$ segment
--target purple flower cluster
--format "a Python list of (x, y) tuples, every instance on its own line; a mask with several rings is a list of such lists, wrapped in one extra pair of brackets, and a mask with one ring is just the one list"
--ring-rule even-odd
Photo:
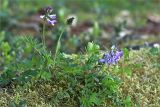
[(123, 55), (123, 51), (119, 50), (114, 50), (116, 51), (112, 50), (109, 52), (104, 54), (103, 58), (99, 60), (99, 62), (104, 64), (104, 63), (109, 65), (112, 64), (116, 64), (120, 59)]
[(47, 8), (43, 8), (41, 12), (40, 18), (41, 18), (47, 21), (49, 25), (50, 24), (54, 26), (57, 21), (56, 20), (56, 14), (51, 14), (53, 10), (53, 8), (51, 7), (45, 7)]

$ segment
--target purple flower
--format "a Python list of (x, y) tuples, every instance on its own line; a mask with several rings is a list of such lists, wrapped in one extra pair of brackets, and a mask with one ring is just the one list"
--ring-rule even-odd
[(42, 15), (39, 17), (47, 21), (49, 25), (50, 24), (54, 26), (57, 21), (56, 20), (56, 14), (51, 14), (53, 15), (47, 15), (49, 16), (43, 15)]
[(109, 52), (104, 54), (102, 59), (99, 60), (100, 63), (111, 65), (109, 64), (116, 64), (120, 59), (123, 55), (123, 51), (119, 50), (114, 50), (116, 51), (112, 50)]
[(48, 20), (48, 24), (50, 24), (54, 26), (57, 21), (55, 20), (50, 21), (52, 20)]
[(48, 8), (44, 8), (44, 10), (43, 14), (40, 15), (40, 19), (41, 18), (48, 22), (48, 24), (50, 24), (54, 26), (57, 21), (56, 20), (56, 14), (52, 14), (50, 13), (54, 10), (50, 7), (46, 7)]
[(41, 8), (39, 11), (40, 14), (43, 15), (50, 14), (53, 10), (54, 9), (50, 6), (46, 6), (48, 7)]
[(47, 7), (43, 9), (48, 13), (51, 13), (53, 10), (54, 9), (50, 6)]

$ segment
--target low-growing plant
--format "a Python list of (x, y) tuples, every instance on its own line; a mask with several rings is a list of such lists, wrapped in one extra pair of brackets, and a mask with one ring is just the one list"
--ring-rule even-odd
[[(100, 106), (106, 103), (107, 100), (108, 104), (119, 105), (123, 105), (123, 102), (118, 93), (118, 88), (121, 83), (120, 78), (113, 75), (108, 71), (106, 65), (99, 64), (98, 60), (99, 60), (101, 56), (100, 47), (93, 43), (89, 42), (86, 48), (85, 54), (71, 54), (60, 53), (58, 54), (55, 68), (51, 68), (54, 60), (50, 52), (49, 54), (41, 45), (43, 45), (37, 41), (30, 38), (20, 38), (19, 41), (24, 45), (18, 45), (19, 50), (17, 50), (14, 52), (20, 55), (13, 59), (12, 58), (13, 63), (8, 63), (4, 65), (7, 67), (1, 74), (0, 85), (4, 87), (9, 84), (10, 85), (21, 85), (30, 82), (33, 84), (39, 81), (49, 81), (54, 83), (58, 88), (57, 92), (53, 94), (51, 98), (49, 98), (52, 102), (59, 101), (56, 103), (61, 104), (62, 102), (67, 105), (67, 101), (71, 101), (71, 99), (76, 102), (77, 105), (81, 105), (83, 107)], [(4, 53), (12, 53), (13, 50), (7, 42), (6, 44), (2, 43), (1, 46), (5, 46), (11, 48), (5, 48)], [(2, 58), (5, 59), (5, 57)]]
[(55, 94), (52, 99), (54, 100), (52, 101), (61, 101), (58, 103), (63, 103), (61, 102), (62, 100), (64, 105), (70, 97), (73, 101), (77, 101), (75, 102), (82, 107), (99, 106), (102, 106), (107, 100), (109, 104), (118, 105), (123, 105), (122, 101), (118, 95), (118, 88), (121, 82), (119, 78), (111, 74), (107, 71), (103, 71), (102, 68), (103, 65), (98, 65), (98, 61), (100, 57), (100, 47), (97, 45), (93, 43), (88, 43), (88, 45), (86, 49), (87, 53), (83, 55), (79, 55), (75, 54), (69, 55), (64, 53), (60, 54), (59, 59), (60, 60), (58, 64), (56, 64), (60, 70), (56, 73), (54, 80), (60, 90), (60, 92), (56, 93)]
[[(115, 47), (110, 51), (106, 53), (101, 53), (99, 45), (92, 42), (89, 42), (86, 48), (86, 51), (82, 54), (68, 54), (60, 52), (61, 45), (60, 41), (64, 30), (63, 30), (59, 37), (54, 57), (53, 56), (52, 52), (47, 50), (45, 44), (45, 37), (44, 28), (43, 26), (42, 44), (35, 39), (26, 37), (22, 37), (15, 39), (14, 48), (7, 42), (2, 42), (0, 45), (0, 64), (4, 66), (1, 68), (0, 77), (0, 87), (14, 86), (15, 87), (19, 85), (24, 86), (30, 84), (29, 87), (30, 88), (33, 86), (37, 87), (36, 84), (51, 83), (56, 87), (56, 92), (50, 92), (48, 97), (44, 96), (46, 100), (53, 105), (65, 106), (69, 103), (74, 104), (81, 107), (104, 106), (110, 105), (117, 106), (130, 106), (130, 98), (128, 97), (124, 101), (118, 90), (122, 82), (121, 79), (112, 72), (110, 70), (114, 71), (116, 69), (110, 69), (110, 66), (116, 65), (123, 55), (123, 51), (120, 50)], [(50, 15), (52, 8), (48, 7), (43, 10), (44, 12), (41, 17), (50, 24), (54, 25), (56, 21), (55, 19), (56, 15)], [(67, 19), (67, 24), (71, 24), (74, 18)], [(11, 104), (17, 106), (21, 104), (17, 102), (12, 102)], [(125, 58), (128, 58), (128, 52), (126, 49), (125, 54)], [(123, 70), (128, 72), (128, 68), (122, 68)], [(34, 90), (39, 90), (38, 88)]]

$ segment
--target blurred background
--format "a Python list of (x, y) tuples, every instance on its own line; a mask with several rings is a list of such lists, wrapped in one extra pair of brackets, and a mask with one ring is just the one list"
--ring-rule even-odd
[(79, 52), (83, 50), (89, 41), (93, 41), (101, 46), (102, 50), (114, 44), (118, 45), (120, 48), (125, 47), (134, 49), (138, 49), (141, 47), (151, 46), (155, 43), (160, 43), (160, 0), (0, 0), (0, 43), (2, 39), (11, 43), (15, 42), (15, 39), (24, 36), (31, 36), (41, 41), (42, 29), (43, 20), (39, 18), (40, 14), (37, 12), (42, 8), (48, 6), (53, 6), (53, 13), (57, 14), (57, 22), (55, 26), (47, 25), (46, 31), (45, 33), (47, 46), (54, 51), (57, 42), (56, 42), (60, 34), (62, 27), (64, 27), (67, 17), (74, 17), (75, 19), (73, 25), (67, 27), (62, 37), (62, 45), (63, 43), (62, 51), (69, 53), (75, 52)]

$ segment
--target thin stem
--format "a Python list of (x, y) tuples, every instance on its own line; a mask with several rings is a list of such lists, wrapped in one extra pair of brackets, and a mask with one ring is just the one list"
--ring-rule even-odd
[(61, 46), (61, 42), (60, 41), (65, 29), (65, 26), (62, 30), (58, 39), (55, 53), (54, 59), (54, 63), (53, 67), (55, 67), (56, 59), (57, 59), (57, 55), (59, 52)]
[(45, 47), (45, 21), (43, 24), (43, 32), (42, 39), (43, 47)]

